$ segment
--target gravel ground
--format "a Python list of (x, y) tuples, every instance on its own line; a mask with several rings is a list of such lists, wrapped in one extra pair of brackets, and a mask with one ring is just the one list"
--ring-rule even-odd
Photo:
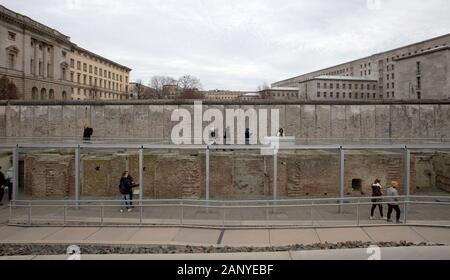
[[(381, 247), (400, 247), (423, 246), (443, 246), (442, 244), (420, 243), (398, 242), (372, 243), (368, 242), (347, 242), (343, 243), (331, 244), (330, 243), (307, 245), (299, 245), (272, 247), (222, 247), (188, 246), (156, 245), (152, 246), (146, 245), (125, 245), (121, 246), (115, 245), (84, 245), (80, 246), (82, 254), (174, 254), (193, 254), (216, 253), (270, 252), (313, 250), (353, 249), (364, 248), (374, 245)], [(40, 244), (31, 244), (27, 245), (21, 244), (0, 244), (0, 256), (17, 256), (40, 255), (65, 255), (68, 247), (73, 244), (64, 245)]]

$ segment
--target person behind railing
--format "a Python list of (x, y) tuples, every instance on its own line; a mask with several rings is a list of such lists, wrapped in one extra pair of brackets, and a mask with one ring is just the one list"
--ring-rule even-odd
[(85, 123), (84, 127), (83, 138), (84, 141), (90, 141), (94, 131), (93, 128), (90, 127), (88, 123)]
[(399, 199), (398, 201), (399, 194), (397, 190), (398, 186), (398, 182), (397, 181), (393, 181), (392, 180), (391, 185), (387, 190), (388, 202), (388, 209), (387, 220), (388, 222), (392, 222), (391, 216), (394, 209), (396, 212), (396, 221), (397, 223), (401, 223), (400, 219), (401, 215), (401, 211), (399, 206), (398, 203)]
[(278, 134), (277, 132), (277, 137), (284, 137), (284, 129), (282, 128), (280, 128)]
[(374, 213), (377, 207), (378, 206), (381, 218), (382, 219), (384, 219), (383, 211), (383, 207), (381, 203), (383, 199), (374, 197), (381, 197), (383, 196), (382, 192), (381, 180), (377, 178), (372, 186), (372, 198), (373, 196), (372, 203), (373, 203), (371, 211), (371, 215), (370, 220), (374, 220)]
[(249, 128), (246, 128), (245, 135), (245, 144), (248, 145), (250, 144), (250, 138), (252, 134), (251, 133)]
[(133, 183), (130, 179), (128, 171), (124, 171), (120, 180), (120, 182), (119, 189), (122, 196), (120, 212), (124, 213), (124, 204), (126, 207), (128, 212), (132, 212), (132, 207), (130, 198), (131, 196)]
[(2, 200), (3, 200), (4, 193), (4, 189), (7, 185), (5, 176), (2, 171), (2, 167), (0, 165), (0, 206), (3, 206)]

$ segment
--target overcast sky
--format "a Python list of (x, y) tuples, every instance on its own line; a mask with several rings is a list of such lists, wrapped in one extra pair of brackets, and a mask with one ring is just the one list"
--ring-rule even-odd
[(131, 79), (141, 79), (146, 83), (151, 75), (168, 75), (176, 78), (187, 73), (194, 75), (201, 79), (204, 89), (254, 90), (262, 82), (270, 83), (301, 74), (436, 36), (450, 33), (450, 1), (446, 0), (241, 0), (19, 0), (0, 0), (1, 4), (17, 12), (24, 14), (69, 36), (74, 43), (133, 69)]

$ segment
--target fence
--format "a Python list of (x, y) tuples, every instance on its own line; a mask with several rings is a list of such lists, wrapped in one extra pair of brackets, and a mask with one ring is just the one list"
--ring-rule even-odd
[[(120, 212), (120, 200), (62, 200), (46, 201), (42, 200), (12, 201), (10, 205), (10, 225), (50, 226), (198, 226), (223, 228), (230, 227), (304, 227), (357, 226), (387, 224), (386, 220), (369, 220), (373, 197), (361, 197), (356, 198), (299, 199), (294, 200), (207, 201), (203, 200), (135, 200), (132, 212)], [(423, 225), (450, 226), (450, 196), (400, 196), (397, 203), (402, 207), (402, 224)], [(381, 205), (386, 209), (389, 197), (382, 197)], [(395, 212), (392, 219), (395, 223)]]

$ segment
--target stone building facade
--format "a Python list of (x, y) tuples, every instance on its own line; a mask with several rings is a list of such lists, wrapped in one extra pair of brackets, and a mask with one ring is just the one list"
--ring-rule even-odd
[(299, 83), (299, 97), (303, 100), (338, 100), (342, 99), (365, 100), (372, 100), (383, 99), (378, 93), (378, 86), (377, 81), (364, 78), (341, 76), (318, 76), (318, 77)]
[[(97, 98), (106, 99), (122, 99), (127, 97), (128, 80), (130, 69), (81, 48), (72, 42), (69, 37), (26, 16), (19, 14), (0, 5), (0, 76), (5, 76), (14, 82), (17, 88), (19, 99), (32, 100), (47, 100), (94, 99), (97, 92)], [(102, 74), (89, 71), (92, 67), (102, 69)], [(79, 68), (78, 63), (84, 66)], [(94, 84), (97, 79), (98, 85)], [(81, 76), (79, 81), (77, 75)]]
[[(274, 87), (299, 87), (299, 84), (320, 76), (336, 76), (355, 77), (377, 81), (377, 95), (382, 99), (410, 100), (431, 99), (437, 100), (450, 99), (450, 33), (442, 36), (406, 46), (335, 66), (277, 82), (272, 85)], [(312, 98), (317, 95), (311, 95)]]

